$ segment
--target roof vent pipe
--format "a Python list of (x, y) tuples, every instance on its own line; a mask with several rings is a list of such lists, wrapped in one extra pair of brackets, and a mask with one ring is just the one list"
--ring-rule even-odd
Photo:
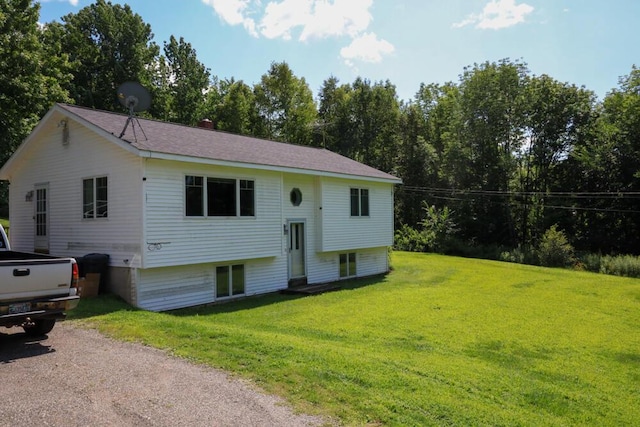
[(205, 119), (207, 118), (203, 119), (198, 123), (198, 127), (208, 129), (214, 129), (214, 123), (209, 119)]

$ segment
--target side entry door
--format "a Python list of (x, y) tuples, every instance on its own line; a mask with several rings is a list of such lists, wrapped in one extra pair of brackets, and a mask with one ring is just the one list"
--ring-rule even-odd
[(306, 276), (305, 247), (305, 222), (289, 222), (289, 253), (290, 279), (302, 278)]

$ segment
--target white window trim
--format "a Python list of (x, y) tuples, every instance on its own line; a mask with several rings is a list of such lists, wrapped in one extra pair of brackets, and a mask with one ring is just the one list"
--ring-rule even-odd
[[(247, 267), (245, 263), (236, 263), (232, 264), (222, 264), (214, 266), (215, 278), (216, 283), (214, 287), (215, 291), (215, 301), (223, 300), (227, 300), (241, 297), (246, 296), (246, 290), (247, 286), (246, 279), (246, 273)], [(217, 267), (227, 267), (229, 271), (229, 276), (228, 289), (230, 296), (218, 297), (217, 292)], [(232, 295), (233, 277), (233, 266), (242, 264), (243, 268), (242, 274), (243, 276), (243, 293), (239, 294)]]
[[(82, 188), (81, 193), (82, 217), (82, 221), (108, 221), (110, 213), (109, 204), (109, 200), (111, 200), (111, 191), (110, 178), (108, 174), (103, 174), (86, 177), (83, 177), (81, 181)], [(96, 187), (97, 183), (97, 179), (101, 178), (105, 178), (107, 181), (107, 207), (106, 211), (108, 216), (100, 217), (97, 216), (97, 189)], [(84, 209), (84, 182), (87, 180), (92, 180), (93, 186), (93, 217), (86, 217)]]
[[(361, 187), (350, 187), (349, 196), (349, 209), (351, 218), (369, 218), (371, 215), (371, 192), (369, 188)], [(353, 215), (353, 212), (351, 210), (351, 190), (358, 190), (358, 215)], [(368, 212), (367, 216), (362, 214), (362, 193), (363, 189), (367, 191), (368, 195), (367, 204)]]
[[(233, 177), (229, 177), (222, 175), (214, 176), (194, 174), (184, 174), (182, 182), (183, 190), (183, 217), (186, 219), (200, 219), (204, 218), (211, 219), (253, 219), (257, 218), (257, 200), (256, 196), (257, 190), (257, 180), (254, 178), (240, 177), (242, 178)], [(235, 187), (236, 195), (236, 215), (232, 216), (222, 216), (208, 215), (208, 198), (207, 183), (209, 178), (216, 179), (227, 179), (236, 181)], [(193, 215), (189, 216), (186, 211), (187, 199), (186, 177), (189, 176), (203, 178), (203, 215)], [(253, 193), (254, 215), (241, 215), (240, 194), (241, 194), (240, 181), (252, 181), (254, 186), (253, 189)]]

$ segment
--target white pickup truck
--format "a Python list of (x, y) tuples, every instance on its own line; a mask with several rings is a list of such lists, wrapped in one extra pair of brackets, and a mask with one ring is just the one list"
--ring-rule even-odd
[(0, 224), (0, 327), (22, 327), (27, 334), (35, 336), (46, 334), (51, 331), (57, 320), (63, 320), (66, 316), (65, 312), (76, 307), (79, 301), (78, 288), (78, 267), (74, 258), (64, 258), (41, 254), (11, 251), (5, 231)]

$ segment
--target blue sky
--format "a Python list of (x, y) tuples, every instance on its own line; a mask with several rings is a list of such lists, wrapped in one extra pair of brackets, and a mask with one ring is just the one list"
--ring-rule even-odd
[[(324, 79), (334, 75), (343, 83), (351, 83), (359, 76), (375, 81), (388, 79), (397, 87), (399, 98), (406, 100), (413, 98), (421, 83), (441, 83), (456, 81), (466, 65), (507, 58), (523, 60), (534, 75), (547, 74), (560, 81), (587, 87), (601, 99), (613, 88), (618, 87), (618, 77), (629, 74), (633, 64), (640, 66), (640, 0), (263, 0), (130, 0), (125, 2), (150, 25), (160, 46), (171, 36), (182, 37), (196, 49), (199, 60), (217, 77), (241, 80), (250, 85), (259, 81), (272, 62), (287, 62), (296, 76), (305, 78), (316, 97)], [(41, 22), (46, 23), (78, 11), (93, 2), (86, 0), (47, 0), (41, 2)]]

